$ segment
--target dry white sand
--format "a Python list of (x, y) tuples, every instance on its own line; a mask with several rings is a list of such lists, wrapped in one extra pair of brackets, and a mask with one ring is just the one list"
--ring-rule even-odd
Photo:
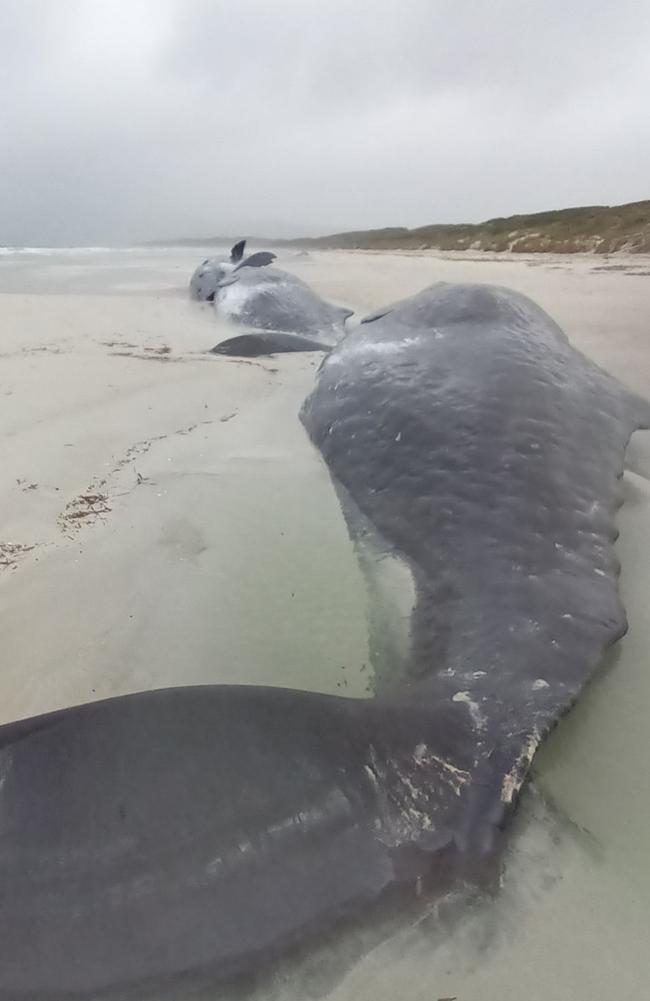
[[(0, 677), (0, 719), (4, 721), (104, 696), (168, 685), (232, 681), (277, 684), (362, 695), (367, 683), (366, 595), (326, 470), (297, 421), (298, 407), (312, 384), (317, 355), (240, 362), (204, 354), (222, 336), (210, 307), (189, 302), (185, 285), (201, 251), (106, 253), (0, 258), (0, 608), (3, 656)], [(650, 921), (650, 784), (646, 765), (650, 739), (650, 434), (633, 439), (619, 544), (630, 630), (573, 713), (557, 729), (535, 762), (533, 789), (524, 797), (498, 900), (477, 905), (441, 936), (434, 920), (400, 932), (350, 968), (334, 952), (332, 998), (485, 1001), (625, 1001), (644, 997), (650, 972), (647, 932)], [(646, 259), (529, 258), (331, 253), (282, 260), (323, 294), (363, 311), (409, 294), (437, 279), (497, 282), (530, 294), (563, 325), (576, 345), (630, 385), (650, 396), (650, 264)], [(316, 990), (313, 973), (298, 994)]]

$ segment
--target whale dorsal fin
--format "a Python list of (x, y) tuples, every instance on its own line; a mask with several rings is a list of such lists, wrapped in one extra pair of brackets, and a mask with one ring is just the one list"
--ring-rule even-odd
[(232, 263), (236, 263), (242, 260), (246, 244), (246, 240), (244, 239), (235, 244), (231, 249), (231, 254), (230, 259)]

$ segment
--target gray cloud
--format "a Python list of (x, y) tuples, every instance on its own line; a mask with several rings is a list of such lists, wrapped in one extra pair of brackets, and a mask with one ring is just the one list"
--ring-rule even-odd
[(96, 5), (80, 0), (0, 0), (0, 93), (3, 138), (0, 144), (0, 243), (62, 243), (123, 241), (180, 234), (329, 231), (364, 226), (470, 220), (569, 204), (613, 202), (649, 197), (650, 129), (646, 95), (650, 92), (650, 7), (641, 0), (515, 2), (511, 0), (335, 0), (229, 0), (104, 0)]

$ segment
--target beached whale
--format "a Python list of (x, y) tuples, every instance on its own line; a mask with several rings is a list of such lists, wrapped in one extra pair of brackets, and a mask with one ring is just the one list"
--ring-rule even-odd
[[(573, 348), (553, 319), (523, 295), (498, 287), (438, 283), (409, 299), (371, 315), (322, 361), (315, 387), (302, 408), (302, 421), (330, 468), (350, 527), (371, 525), (387, 549), (401, 556), (411, 569), (417, 596), (411, 622), (412, 647), (400, 688), (441, 711), (444, 706), (463, 705), (475, 739), (464, 831), (454, 835), (471, 850), (491, 845), (508, 806), (513, 803), (540, 740), (574, 702), (607, 648), (625, 632), (626, 620), (617, 589), (619, 565), (614, 546), (625, 450), (633, 430), (650, 427), (650, 406)], [(449, 767), (465, 768), (466, 748), (461, 741), (462, 758), (446, 757)]]
[[(190, 281), (190, 294), (192, 298), (203, 301), (213, 301), (219, 283), (238, 266), (242, 263), (246, 240), (241, 240), (232, 247), (229, 259), (215, 258), (205, 259), (195, 270)], [(248, 258), (246, 263), (250, 266), (259, 266), (269, 263), (275, 259), (275, 255), (267, 252), (262, 252)]]
[(0, 727), (0, 999), (157, 996), (172, 985), (222, 979), (249, 971), (297, 941), (376, 901), (397, 885), (418, 887), (437, 859), (463, 870), (490, 854), (541, 738), (578, 695), (606, 648), (624, 632), (625, 618), (617, 593), (618, 564), (613, 546), (625, 447), (633, 429), (650, 424), (650, 407), (574, 350), (550, 317), (524, 297), (498, 288), (441, 284), (389, 310), (352, 332), (325, 358), (301, 418), (330, 469), (351, 520), (361, 516), (411, 567), (419, 594), (412, 622), (413, 654), (401, 687), (375, 700), (344, 699), (280, 689), (222, 686), (145, 693), (66, 710)]
[(229, 354), (264, 354), (288, 351), (315, 350), (328, 350), (345, 335), (345, 320), (352, 315), (352, 310), (330, 304), (319, 297), (308, 285), (295, 275), (273, 267), (267, 267), (262, 270), (251, 269), (246, 261), (219, 283), (214, 299), (214, 306), (219, 316), (236, 324), (252, 328), (257, 332), (264, 332), (253, 342), (245, 342), (243, 335), (223, 341), (212, 350), (216, 353)]
[(242, 260), (247, 240), (241, 240), (231, 248), (230, 257), (226, 259), (214, 257), (205, 259), (195, 270), (190, 279), (190, 294), (193, 299), (204, 301), (212, 301), (219, 282)]

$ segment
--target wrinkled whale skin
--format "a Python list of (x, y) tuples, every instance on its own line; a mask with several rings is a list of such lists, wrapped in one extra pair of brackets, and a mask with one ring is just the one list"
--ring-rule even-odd
[(277, 689), (229, 686), (205, 686), (149, 692), (69, 709), (0, 727), (0, 997), (5, 1001), (105, 996), (103, 992), (135, 985), (165, 987), (193, 974), (217, 980), (251, 970), (259, 961), (378, 897), (394, 883), (423, 874), (427, 852), (450, 845), (466, 774), (444, 763), (464, 724), (460, 706), (440, 716), (419, 709)]
[(467, 849), (488, 845), (505, 804), (513, 803), (540, 740), (574, 701), (600, 661), (603, 651), (625, 633), (626, 621), (617, 586), (619, 564), (614, 545), (625, 450), (632, 431), (650, 425), (650, 407), (573, 348), (564, 333), (546, 313), (523, 295), (496, 286), (438, 284), (365, 320), (321, 362), (315, 387), (303, 406), (301, 418), (349, 508), (348, 523), (361, 516), (410, 567), (418, 594), (411, 622), (412, 649), (404, 687), (433, 706), (463, 705), (475, 734), (475, 763), (472, 768), (473, 805), (466, 815)]
[(180, 688), (107, 700), (0, 727), (0, 998), (4, 1001), (52, 1001), (129, 996), (199, 978), (217, 981), (248, 972), (297, 941), (377, 901), (397, 885), (417, 887), (441, 858), (462, 875), (478, 859), (491, 857), (541, 738), (574, 701), (608, 646), (624, 632), (626, 619), (617, 592), (618, 563), (613, 546), (625, 447), (633, 429), (650, 424), (648, 406), (578, 353), (553, 321), (528, 299), (506, 289), (440, 284), (377, 314), (336, 345), (324, 361), (300, 416), (337, 485), (350, 524), (369, 525), (411, 568), (417, 596), (411, 624), (412, 650), (400, 688), (373, 700), (346, 699), (281, 689), (231, 686)]

